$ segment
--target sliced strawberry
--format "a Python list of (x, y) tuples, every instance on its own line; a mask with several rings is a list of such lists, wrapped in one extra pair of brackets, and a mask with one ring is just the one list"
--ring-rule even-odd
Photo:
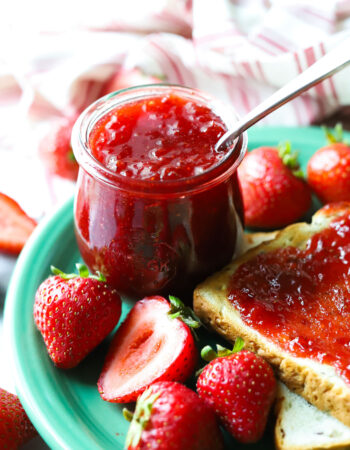
[(189, 308), (185, 307), (178, 299), (171, 297), (172, 306), (165, 298), (158, 296), (144, 298), (136, 303), (115, 335), (98, 382), (98, 389), (103, 399), (111, 402), (124, 403), (136, 400), (139, 395), (152, 383), (156, 381), (184, 381), (191, 375), (194, 370), (197, 359), (197, 352), (190, 328), (184, 321), (193, 327), (197, 327), (198, 323), (188, 316)]
[(36, 221), (31, 218), (26, 214), (15, 200), (8, 196), (0, 192), (0, 251), (18, 255), (25, 243), (37, 224)]

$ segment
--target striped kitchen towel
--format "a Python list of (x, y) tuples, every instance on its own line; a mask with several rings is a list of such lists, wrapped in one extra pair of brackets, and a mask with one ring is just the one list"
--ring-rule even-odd
[[(13, 26), (2, 28), (2, 42), (11, 42), (11, 46), (2, 46), (0, 53), (0, 112), (4, 120), (0, 135), (0, 190), (9, 191), (9, 172), (4, 154), (10, 144), (24, 158), (35, 161), (36, 145), (48, 123), (57, 116), (77, 114), (103, 93), (106, 85), (115, 74), (136, 68), (146, 74), (160, 77), (165, 81), (194, 87), (208, 92), (233, 105), (239, 114), (243, 115), (276, 90), (312, 64), (340, 41), (350, 35), (350, 0), (192, 0), (101, 0), (97, 3), (91, 2), (61, 0), (55, 3), (42, 0), (24, 1), (20, 17), (13, 11)], [(350, 104), (350, 67), (309, 91), (266, 118), (261, 124), (306, 125), (330, 115), (341, 106)], [(62, 194), (61, 183), (58, 188), (51, 186), (51, 195), (41, 204), (56, 203)], [(8, 113), (11, 91), (15, 108), (16, 126)], [(34, 8), (41, 14), (30, 15), (31, 21), (26, 20), (26, 8)], [(24, 132), (16, 133), (19, 125)], [(39, 178), (35, 169), (35, 181)], [(72, 190), (70, 186), (64, 192)]]

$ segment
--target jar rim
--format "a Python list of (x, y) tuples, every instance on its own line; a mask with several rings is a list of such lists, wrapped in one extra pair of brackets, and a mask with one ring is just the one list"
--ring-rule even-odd
[(89, 106), (81, 113), (73, 127), (71, 142), (74, 155), (80, 167), (94, 177), (114, 188), (154, 195), (161, 194), (165, 195), (182, 193), (184, 194), (207, 189), (209, 185), (219, 183), (234, 172), (244, 157), (247, 146), (247, 135), (245, 131), (220, 161), (201, 173), (190, 177), (173, 180), (142, 180), (121, 175), (102, 164), (92, 153), (89, 147), (89, 136), (96, 123), (103, 117), (119, 106), (140, 99), (163, 95), (167, 92), (173, 92), (201, 102), (207, 106), (222, 119), (224, 124), (228, 127), (239, 119), (237, 114), (231, 105), (226, 104), (199, 90), (174, 84), (161, 83), (136, 86), (116, 91), (101, 97)]

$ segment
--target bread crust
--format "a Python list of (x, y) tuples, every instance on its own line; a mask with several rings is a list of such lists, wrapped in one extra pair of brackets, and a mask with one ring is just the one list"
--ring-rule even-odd
[[(343, 203), (322, 208), (315, 214), (311, 224), (302, 223), (294, 224), (277, 233), (273, 241), (265, 242), (252, 249), (217, 273), (210, 277), (196, 288), (194, 292), (194, 311), (205, 324), (220, 334), (229, 341), (232, 342), (239, 336), (244, 339), (246, 348), (255, 352), (263, 357), (274, 367), (276, 375), (293, 391), (297, 393), (321, 410), (329, 412), (335, 417), (346, 425), (350, 427), (350, 386), (334, 374), (334, 377), (328, 377), (318, 369), (326, 366), (318, 363), (308, 364), (306, 359), (294, 357), (244, 323), (237, 312), (228, 300), (228, 286), (231, 276), (240, 265), (262, 252), (266, 252), (283, 247), (292, 246), (303, 248), (310, 237), (328, 226), (331, 221), (338, 216), (350, 211), (350, 203)], [(334, 378), (339, 378), (335, 383)]]
[(275, 446), (277, 450), (327, 450), (348, 450), (350, 447), (350, 441), (347, 441), (340, 444), (323, 444), (322, 446), (298, 445), (288, 445), (287, 447), (284, 441), (285, 436), (283, 426), (283, 408), (285, 400), (284, 394), (280, 383), (278, 383), (277, 396), (275, 404), (275, 413), (277, 418), (276, 420), (274, 438), (275, 442)]

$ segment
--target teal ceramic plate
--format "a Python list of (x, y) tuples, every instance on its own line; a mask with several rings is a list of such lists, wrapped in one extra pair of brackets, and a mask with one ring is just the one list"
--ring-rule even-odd
[[(64, 371), (55, 368), (48, 357), (42, 340), (33, 323), (32, 311), (35, 292), (42, 280), (48, 276), (50, 263), (66, 271), (74, 270), (74, 265), (80, 258), (75, 239), (73, 227), (73, 200), (71, 199), (53, 215), (42, 221), (33, 234), (19, 258), (8, 291), (5, 310), (5, 326), (13, 360), (15, 381), (18, 393), (28, 414), (41, 435), (50, 447), (54, 449), (92, 450), (99, 449), (123, 449), (128, 423), (123, 419), (120, 406), (104, 402), (99, 396), (96, 385), (106, 350), (104, 343), (74, 370)], [(294, 148), (300, 150), (300, 159), (304, 169), (309, 158), (315, 150), (325, 143), (323, 132), (320, 128), (253, 128), (249, 134), (249, 149), (262, 145), (274, 145), (284, 140), (291, 140)], [(267, 435), (259, 445), (249, 446), (250, 450), (273, 448), (272, 437)], [(127, 301), (123, 306), (123, 316), (129, 310), (130, 305)], [(239, 446), (228, 440), (228, 447), (237, 449)]]

